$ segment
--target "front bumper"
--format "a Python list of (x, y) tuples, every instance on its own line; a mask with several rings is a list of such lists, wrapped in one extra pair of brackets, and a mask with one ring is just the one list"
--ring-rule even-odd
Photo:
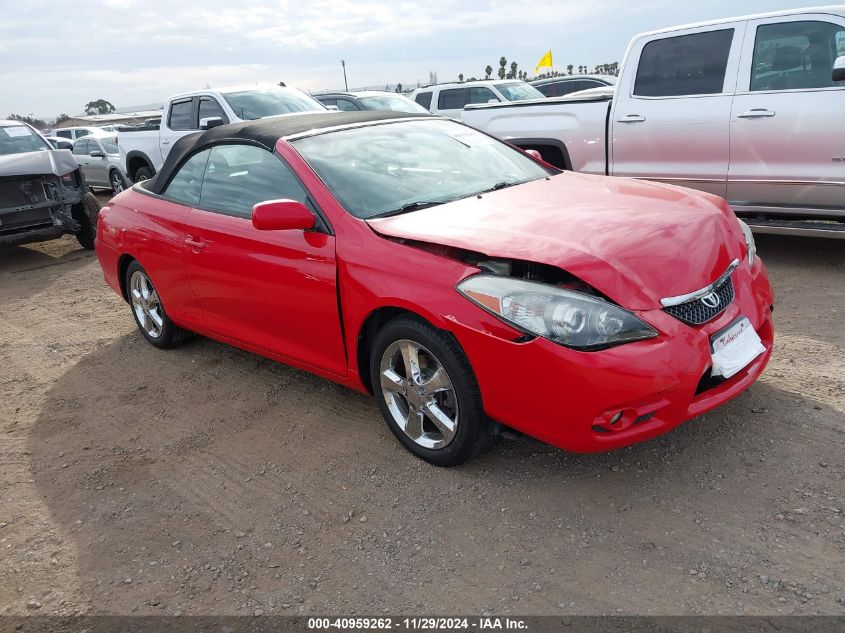
[[(636, 313), (660, 332), (657, 337), (596, 352), (576, 352), (541, 338), (522, 343), (508, 341), (457, 322), (452, 330), (468, 356), (478, 380), (486, 413), (497, 421), (550, 444), (573, 452), (590, 453), (613, 449), (655, 437), (732, 399), (753, 383), (763, 371), (771, 355), (774, 334), (771, 315), (773, 295), (764, 266), (758, 257), (752, 268), (745, 262), (732, 274), (736, 299), (716, 318), (700, 327), (688, 326), (659, 309)], [(711, 364), (710, 337), (741, 315), (749, 318), (767, 350), (732, 378), (716, 385), (707, 381)], [(620, 411), (617, 421), (610, 423)]]

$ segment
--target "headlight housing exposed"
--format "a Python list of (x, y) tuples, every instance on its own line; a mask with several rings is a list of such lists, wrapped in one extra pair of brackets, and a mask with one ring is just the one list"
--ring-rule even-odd
[(750, 266), (753, 264), (756, 257), (756, 243), (752, 232), (749, 226), (743, 220), (738, 220), (741, 228), (743, 232), (747, 249), (747, 260)]
[(460, 293), (481, 307), (521, 330), (550, 340), (567, 347), (579, 350), (597, 349), (654, 337), (657, 331), (631, 313), (615, 305), (596, 297), (540, 283), (493, 275), (479, 274), (466, 279), (456, 286)]

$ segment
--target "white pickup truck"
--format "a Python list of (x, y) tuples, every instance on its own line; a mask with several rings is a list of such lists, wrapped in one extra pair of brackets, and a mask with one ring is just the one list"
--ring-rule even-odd
[(123, 170), (133, 182), (148, 179), (160, 169), (172, 145), (181, 137), (194, 132), (229, 123), (300, 112), (325, 111), (325, 106), (300, 90), (277, 86), (238, 88), (218, 90), (204, 90), (176, 95), (167, 99), (159, 125), (123, 128), (118, 133), (118, 144)]
[(615, 90), (591, 91), (574, 96), (500, 104), (466, 106), (461, 118), (465, 123), (523, 148), (538, 150), (545, 160), (564, 169), (654, 180), (711, 192), (727, 199), (735, 211), (759, 232), (801, 234), (845, 238), (845, 130), (842, 123), (845, 110), (845, 6), (777, 12), (678, 27), (635, 36), (628, 47)]

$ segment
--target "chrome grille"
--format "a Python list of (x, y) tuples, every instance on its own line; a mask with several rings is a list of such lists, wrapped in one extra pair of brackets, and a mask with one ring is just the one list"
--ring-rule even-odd
[[(663, 307), (664, 311), (685, 323), (693, 325), (699, 325), (709, 321), (725, 310), (734, 298), (734, 289), (731, 278), (727, 276), (719, 285), (714, 287), (712, 293), (700, 298), (695, 299), (673, 306)], [(718, 299), (718, 303), (714, 300)]]

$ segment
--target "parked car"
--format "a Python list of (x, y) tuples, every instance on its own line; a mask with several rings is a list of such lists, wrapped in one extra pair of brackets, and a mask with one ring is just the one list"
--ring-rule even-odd
[(68, 139), (72, 141), (87, 135), (97, 134), (101, 134), (104, 132), (100, 128), (94, 127), (76, 126), (78, 127), (70, 127), (54, 128), (51, 132), (51, 136)]
[(274, 116), (327, 110), (325, 106), (300, 90), (284, 87), (270, 86), (266, 87), (235, 88), (216, 90), (204, 90), (176, 95), (168, 99), (163, 110), (164, 114), (157, 124), (130, 128), (121, 128), (118, 134), (118, 143), (123, 171), (133, 183), (151, 178), (160, 169), (172, 146), (179, 138), (194, 132), (229, 123)]
[(65, 149), (56, 149), (35, 129), (20, 121), (0, 120), (0, 245), (16, 245), (53, 239), (65, 234), (74, 234), (85, 249), (93, 249), (99, 205), (95, 197), (87, 189), (86, 182), (71, 152)]
[(383, 91), (360, 91), (356, 92), (329, 92), (312, 95), (325, 106), (335, 107), (339, 110), (344, 111), (375, 110), (385, 110), (416, 113), (429, 113), (426, 109), (402, 94)]
[(666, 185), (561, 172), (509, 145), (449, 119), (395, 112), (346, 112), (282, 117), (219, 127), (178, 141), (158, 176), (115, 197), (101, 212), (96, 249), (107, 283), (128, 302), (142, 335), (157, 348), (177, 346), (191, 330), (312, 372), (362, 392), (372, 392), (391, 431), (413, 454), (442, 467), (461, 463), (485, 447), (501, 424), (571, 451), (602, 451), (654, 437), (737, 396), (761, 375), (772, 350), (772, 291), (749, 230), (718, 197)]
[(544, 94), (525, 82), (514, 80), (482, 80), (457, 83), (440, 84), (417, 89), (412, 92), (410, 98), (432, 113), (459, 119), (463, 108), (469, 104), (481, 104), (505, 102), (512, 102), (543, 98)]
[(72, 150), (73, 146), (73, 142), (68, 139), (63, 137), (45, 136), (46, 140), (52, 145), (54, 149), (65, 149)]
[(129, 183), (123, 172), (117, 143), (114, 136), (104, 137), (89, 135), (74, 142), (72, 151), (85, 177), (87, 183), (91, 188), (110, 189), (114, 195), (124, 190)]
[(727, 198), (738, 215), (745, 218), (755, 231), (845, 238), (845, 148), (839, 122), (845, 109), (845, 6), (784, 11), (673, 28), (636, 36), (627, 49), (614, 97), (575, 100), (562, 99), (523, 103), (518, 110), (507, 104), (466, 107), (461, 120), (519, 146), (539, 150), (545, 160), (567, 169), (656, 180), (702, 190)]
[(608, 75), (566, 75), (561, 76), (546, 78), (530, 82), (530, 84), (546, 96), (551, 97), (564, 96), (572, 93), (595, 88), (599, 88), (611, 86), (615, 86), (617, 77)]

